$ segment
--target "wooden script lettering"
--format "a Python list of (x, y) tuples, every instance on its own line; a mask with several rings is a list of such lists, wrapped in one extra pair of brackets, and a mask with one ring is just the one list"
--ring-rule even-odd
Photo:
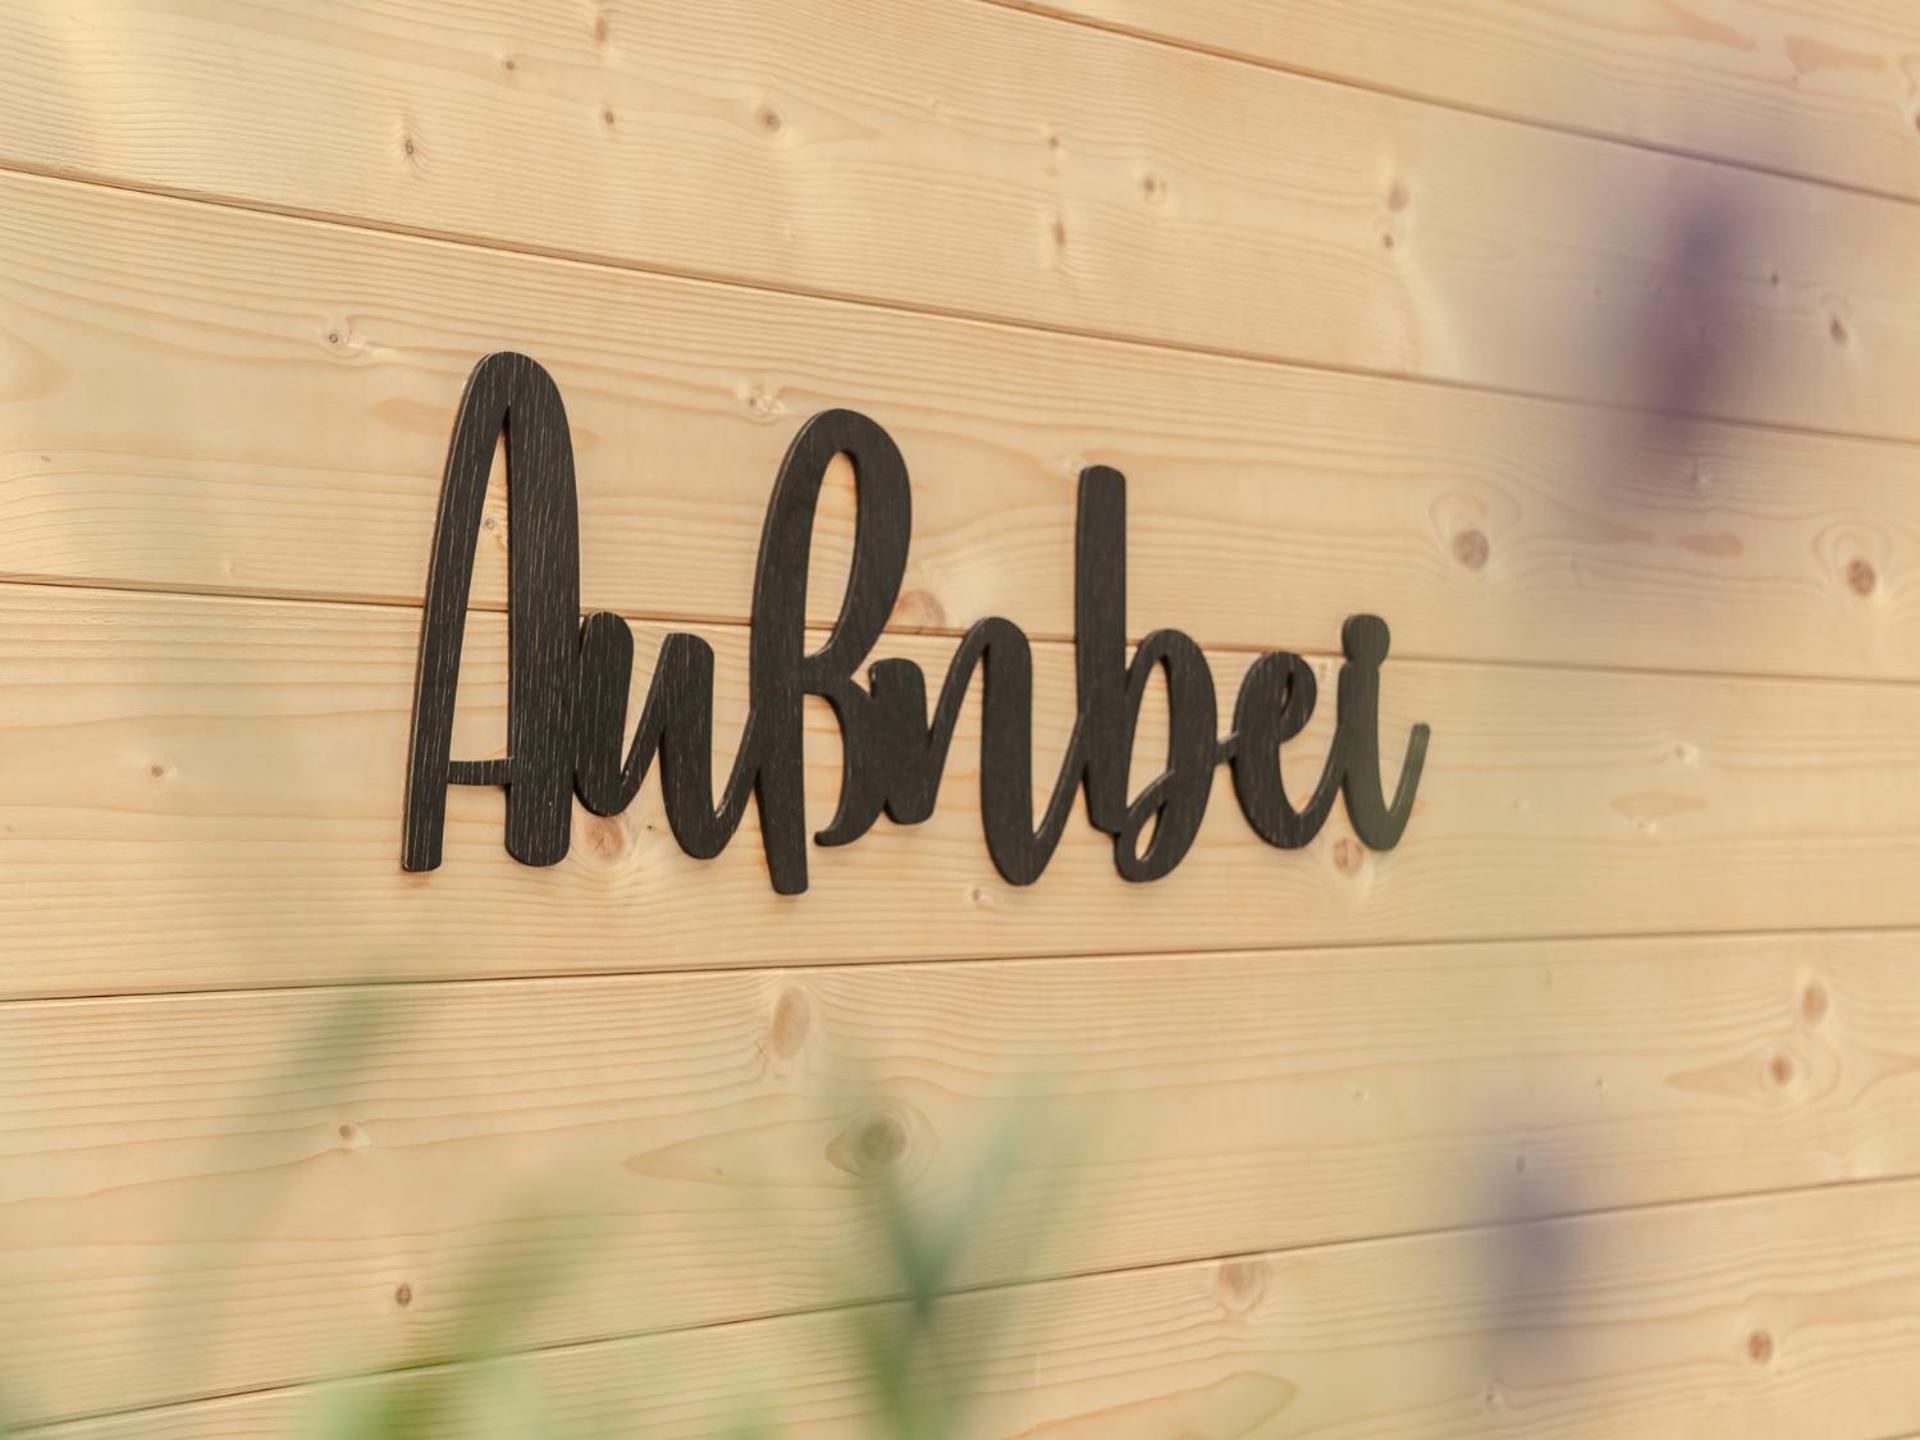
[[(733, 769), (716, 803), (711, 773), (713, 650), (698, 636), (676, 632), (664, 640), (634, 736), (622, 755), (634, 645), (627, 623), (607, 612), (580, 621), (578, 513), (569, 430), (556, 384), (531, 358), (505, 352), (482, 359), (469, 380), (452, 438), (427, 585), (407, 782), (403, 866), (418, 872), (440, 865), (448, 785), (489, 785), (507, 790), (505, 848), (526, 865), (553, 865), (568, 853), (572, 794), (600, 816), (630, 805), (657, 756), (669, 824), (681, 848), (699, 859), (719, 855), (755, 798), (772, 885), (781, 894), (808, 888), (802, 761), (802, 698), (821, 696), (834, 707), (845, 745), (838, 811), (816, 844), (855, 842), (884, 814), (905, 825), (932, 814), (955, 725), (976, 670), (983, 672), (981, 806), (987, 845), (998, 870), (1015, 885), (1041, 877), (1082, 787), (1092, 824), (1113, 836), (1118, 872), (1136, 882), (1166, 876), (1192, 847), (1207, 808), (1214, 766), (1226, 762), (1251, 826), (1274, 847), (1299, 848), (1315, 837), (1342, 791), (1355, 832), (1371, 848), (1390, 849), (1405, 830), (1424, 762), (1429, 729), (1413, 727), (1392, 804), (1384, 799), (1377, 736), (1380, 668), (1388, 653), (1389, 627), (1369, 614), (1345, 622), (1334, 744), (1312, 798), (1296, 809), (1282, 782), (1278, 749), (1305, 727), (1317, 701), (1313, 670), (1293, 653), (1265, 653), (1245, 676), (1228, 738), (1218, 739), (1215, 688), (1205, 655), (1184, 632), (1156, 630), (1125, 655), (1125, 477), (1095, 466), (1080, 475), (1076, 553), (1076, 717), (1065, 760), (1037, 825), (1033, 816), (1031, 757), (1032, 658), (1026, 635), (1006, 618), (981, 619), (960, 641), (929, 719), (926, 680), (916, 663), (887, 658), (854, 679), (893, 610), (909, 554), (910, 488), (903, 456), (880, 425), (850, 410), (826, 411), (804, 424), (781, 465), (765, 520), (751, 607), (748, 714)], [(490, 463), (503, 430), (508, 459), (510, 600), (508, 756), (456, 762), (450, 752), (464, 620)], [(839, 616), (822, 646), (806, 650), (804, 629), (811, 533), (824, 472), (836, 455), (849, 457), (857, 478), (856, 548)], [(1132, 797), (1126, 781), (1144, 689), (1155, 667), (1163, 668), (1171, 697), (1167, 769)]]

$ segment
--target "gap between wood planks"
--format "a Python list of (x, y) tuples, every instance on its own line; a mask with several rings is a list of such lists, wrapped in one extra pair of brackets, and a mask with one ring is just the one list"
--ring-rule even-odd
[(1920, 927), (1861, 925), (1701, 931), (1652, 931), (1337, 942), (1302, 945), (1211, 945), (1195, 950), (1105, 951), (1069, 950), (1000, 954), (904, 956), (858, 961), (800, 959), (733, 967), (682, 965), (627, 970), (614, 968), (567, 969), (426, 978), (417, 975), (285, 982), (272, 984), (0, 995), (0, 1013), (26, 1009), (68, 1007), (111, 1001), (166, 1003), (176, 1001), (398, 990), (438, 990), (450, 987), (555, 986), (575, 982), (627, 981), (643, 983), (670, 978), (768, 977), (781, 975), (924, 969), (928, 967), (984, 967), (1056, 965), (1064, 961), (1142, 962), (1156, 958), (1199, 960), (1266, 956), (1302, 958), (1320, 954), (1532, 947), (1548, 944), (1605, 947), (1663, 943), (1705, 945), (1716, 941), (1803, 938), (1906, 938), (1920, 947)]

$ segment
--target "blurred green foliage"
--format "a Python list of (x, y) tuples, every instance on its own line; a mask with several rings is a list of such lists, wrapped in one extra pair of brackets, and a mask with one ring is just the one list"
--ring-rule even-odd
[[(1038, 1133), (1036, 1103), (1010, 1105), (958, 1179), (947, 1178), (938, 1197), (919, 1195), (902, 1165), (899, 1135), (874, 1124), (874, 1087), (860, 1084), (835, 1106), (859, 1144), (857, 1224), (839, 1263), (846, 1273), (821, 1277), (846, 1300), (833, 1311), (854, 1381), (854, 1400), (875, 1440), (953, 1440), (972, 1412), (979, 1366), (1016, 1296), (1012, 1286), (967, 1290), (964, 1268), (969, 1253), (990, 1242), (996, 1271), (1025, 1271), (1051, 1220), (1053, 1205), (1030, 1194), (1018, 1226), (1005, 1220), (1003, 1201)], [(508, 1227), (513, 1243), (488, 1247), (489, 1258), (449, 1308), (452, 1326), (424, 1327), (420, 1351), (381, 1371), (307, 1386), (294, 1440), (642, 1440), (648, 1431), (612, 1417), (636, 1397), (653, 1398), (647, 1380), (670, 1386), (674, 1377), (621, 1376), (605, 1395), (567, 1397), (572, 1411), (599, 1415), (592, 1423), (564, 1420), (535, 1383), (536, 1368), (522, 1357), (528, 1320), (597, 1257), (605, 1222), (552, 1217), (553, 1206), (532, 1206)], [(259, 1084), (240, 1122), (217, 1142), (211, 1168), (218, 1172), (247, 1169), (254, 1158), (238, 1151), (262, 1134), (288, 1133), (288, 1116), (333, 1104), (359, 1087), (385, 1043), (400, 1031), (390, 989), (352, 989), (288, 1050), (279, 1068)], [(285, 1165), (272, 1182), (243, 1192), (245, 1200), (199, 1229), (238, 1239), (259, 1233), (297, 1165)], [(198, 1302), (209, 1323), (197, 1334), (157, 1323), (175, 1312), (167, 1302), (156, 1306), (155, 1344), (164, 1346), (168, 1365), (184, 1376), (201, 1371), (219, 1302)], [(781, 1440), (779, 1394), (749, 1397), (743, 1383), (736, 1422), (716, 1440)], [(0, 1436), (31, 1434), (9, 1426), (0, 1397)]]

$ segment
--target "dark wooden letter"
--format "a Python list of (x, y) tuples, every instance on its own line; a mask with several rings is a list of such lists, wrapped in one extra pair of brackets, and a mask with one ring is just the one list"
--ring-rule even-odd
[[(802, 707), (808, 694), (830, 702), (843, 735), (842, 785), (837, 811), (815, 843), (844, 846), (867, 832), (883, 813), (906, 825), (932, 814), (951, 741), (976, 671), (982, 673), (981, 811), (990, 855), (1007, 881), (1027, 886), (1043, 874), (1082, 789), (1092, 825), (1113, 836), (1116, 868), (1130, 881), (1166, 876), (1192, 848), (1207, 810), (1214, 766), (1230, 761), (1239, 801), (1254, 830), (1275, 847), (1300, 848), (1318, 833), (1343, 790), (1356, 834), (1373, 849), (1391, 849), (1405, 830), (1425, 760), (1428, 727), (1414, 726), (1392, 804), (1385, 801), (1379, 755), (1379, 672), (1390, 643), (1385, 622), (1366, 614), (1346, 622), (1335, 739), (1312, 799), (1296, 811), (1282, 783), (1278, 750), (1307, 724), (1317, 699), (1312, 668), (1284, 651), (1260, 657), (1244, 679), (1230, 737), (1217, 740), (1217, 696), (1204, 652), (1182, 631), (1156, 630), (1126, 659), (1126, 480), (1117, 470), (1091, 466), (1080, 475), (1075, 584), (1076, 714), (1063, 761), (1039, 820), (1033, 814), (1031, 644), (1015, 623), (996, 616), (974, 623), (958, 646), (930, 714), (926, 680), (916, 663), (891, 658), (872, 665), (865, 688), (854, 679), (890, 618), (905, 572), (911, 528), (910, 480), (900, 451), (879, 424), (848, 410), (826, 411), (804, 424), (784, 459), (764, 522), (751, 611), (748, 713), (735, 763), (717, 802), (711, 781), (714, 651), (698, 636), (674, 632), (663, 643), (631, 742), (622, 754), (635, 641), (621, 617), (597, 612), (580, 625), (578, 510), (565, 409), (550, 376), (526, 356), (504, 353), (484, 358), (468, 381), (449, 452), (427, 585), (407, 782), (403, 866), (427, 871), (441, 864), (447, 785), (497, 785), (507, 789), (506, 848), (519, 861), (549, 866), (567, 854), (572, 791), (598, 815), (624, 811), (659, 756), (667, 820), (680, 846), (698, 859), (720, 854), (756, 798), (771, 881), (783, 895), (807, 889)], [(491, 458), (503, 432), (507, 443), (510, 539), (508, 754), (500, 760), (454, 761), (450, 755), (464, 622)], [(852, 460), (858, 489), (852, 573), (834, 625), (818, 649), (806, 650), (808, 567), (819, 494), (828, 465), (839, 454)], [(1135, 797), (1126, 790), (1142, 700), (1156, 668), (1167, 676), (1170, 715), (1167, 767)]]
[[(457, 419), (444, 478), (426, 590), (405, 804), (403, 868), (414, 871), (437, 869), (441, 861), (448, 784), (504, 785), (507, 790), (506, 848), (526, 865), (553, 865), (568, 852), (574, 758), (573, 705), (577, 689), (579, 602), (577, 499), (569, 432), (562, 399), (547, 372), (523, 355), (502, 352), (483, 358), (469, 379)], [(509, 498), (510, 658), (507, 756), (502, 760), (452, 761), (450, 753), (466, 611), (491, 461), (503, 430), (506, 436)]]

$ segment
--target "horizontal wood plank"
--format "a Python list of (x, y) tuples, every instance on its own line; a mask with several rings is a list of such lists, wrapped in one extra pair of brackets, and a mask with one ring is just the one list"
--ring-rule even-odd
[(1920, 304), (1909, 281), (1920, 216), (1913, 205), (1509, 123), (1281, 73), (967, 0), (825, 0), (608, 3), (538, 0), (476, 12), (463, 0), (417, 0), (315, 13), (303, 0), (197, 0), (128, 8), (115, 0), (10, 6), (0, 18), (0, 51), (21, 57), (0, 100), (0, 163), (652, 268), (1216, 350), (1853, 433), (1919, 438)]
[[(954, 632), (991, 613), (1012, 616), (1036, 636), (1071, 637), (1074, 481), (1085, 464), (1113, 464), (1130, 476), (1130, 631), (1178, 626), (1208, 644), (1324, 649), (1353, 612), (1386, 615), (1403, 656), (1920, 678), (1920, 448), (1715, 426), (1647, 427), (1570, 407), (1049, 335), (481, 251), (23, 177), (0, 177), (0, 356), (12, 356), (0, 401), (0, 575), (148, 587), (418, 603), (442, 465), (463, 376), (482, 353), (516, 347), (547, 363), (563, 386), (579, 452), (585, 599), (632, 616), (744, 621), (765, 502), (783, 450), (806, 415), (841, 404), (869, 411), (897, 436), (915, 478), (915, 538), (896, 626)], [(834, 619), (852, 533), (851, 497), (840, 476), (817, 523), (813, 620)], [(476, 570), (476, 604), (504, 603), (506, 516), (496, 512)]]
[[(399, 868), (401, 798), (418, 633), (418, 611), (11, 586), (0, 589), (0, 692), (9, 696), (0, 748), (0, 900), (9, 921), (5, 993), (17, 995), (810, 962), (1910, 924), (1920, 920), (1920, 687), (1607, 674), (1387, 660), (1381, 729), (1390, 789), (1412, 724), (1432, 726), (1432, 744), (1412, 823), (1397, 850), (1376, 854), (1356, 842), (1341, 806), (1311, 847), (1281, 852), (1262, 842), (1242, 818), (1223, 767), (1194, 853), (1165, 881), (1131, 885), (1115, 873), (1111, 842), (1077, 813), (1039, 885), (1009, 887), (989, 859), (979, 821), (977, 695), (968, 701), (933, 818), (921, 827), (881, 825), (854, 846), (811, 850), (811, 891), (784, 897), (771, 891), (753, 816), (717, 861), (689, 860), (667, 832), (655, 777), (622, 817), (595, 819), (576, 807), (572, 854), (552, 868), (523, 867), (504, 853), (500, 791), (462, 786), (451, 792), (444, 868), (410, 875)], [(484, 759), (504, 742), (504, 615), (473, 614), (454, 755)], [(1047, 643), (1035, 655), (1035, 778), (1049, 789), (1072, 717), (1072, 651)], [(831, 820), (840, 782), (838, 731), (824, 702), (808, 702), (805, 743), (809, 830)], [(718, 658), (715, 747), (727, 766), (745, 716), (745, 632), (708, 627)], [(1331, 731), (1335, 665), (1321, 658), (1319, 712), (1283, 762), (1296, 794), (1310, 790)], [(1165, 702), (1149, 694), (1134, 759), (1137, 786), (1160, 768)], [(942, 675), (953, 643), (907, 636), (881, 647)], [(1211, 663), (1227, 716), (1251, 654), (1216, 650)], [(648, 680), (661, 631), (641, 628), (635, 692)]]
[[(1920, 1186), (1905, 1183), (1616, 1215), (1116, 1274), (967, 1297), (938, 1313), (932, 1343), (958, 1357), (938, 1379), (979, 1399), (958, 1432), (969, 1440), (1274, 1436), (1383, 1440), (1805, 1440), (1883, 1440), (1920, 1420), (1920, 1401), (1908, 1362), (1920, 1331)], [(776, 1435), (821, 1440), (872, 1434), (881, 1412), (846, 1317), (810, 1316), (535, 1354), (482, 1375), (454, 1374), (450, 1409), (423, 1416), (422, 1434), (506, 1440), (529, 1413), (554, 1440), (611, 1433), (705, 1440), (758, 1410)], [(289, 1433), (340, 1391), (281, 1392), (45, 1432), (50, 1440), (260, 1440)], [(439, 1377), (416, 1375), (363, 1382), (346, 1399), (394, 1385), (428, 1387)]]
[[(882, 1293), (898, 1283), (872, 1240), (874, 1170), (891, 1163), (924, 1222), (961, 1208), (973, 1212), (958, 1283), (985, 1284), (1564, 1213), (1920, 1172), (1920, 938), (1896, 935), (1489, 946), (939, 965), (43, 1003), (0, 1007), (0, 1391), (12, 1413), (48, 1417), (409, 1363), (457, 1351), (480, 1278), (538, 1259), (561, 1277), (513, 1331), (514, 1344), (550, 1344), (730, 1320)], [(1014, 1168), (1001, 1177), (991, 1157), (1010, 1142)]]
[(1880, 0), (1688, 0), (1684, 5), (1597, 0), (1454, 0), (1442, 5), (1406, 0), (1000, 0), (1026, 10), (1083, 20), (1250, 60), (1532, 122), (1920, 199), (1920, 148), (1908, 66), (1920, 43), (1920, 22), (1908, 8)]

